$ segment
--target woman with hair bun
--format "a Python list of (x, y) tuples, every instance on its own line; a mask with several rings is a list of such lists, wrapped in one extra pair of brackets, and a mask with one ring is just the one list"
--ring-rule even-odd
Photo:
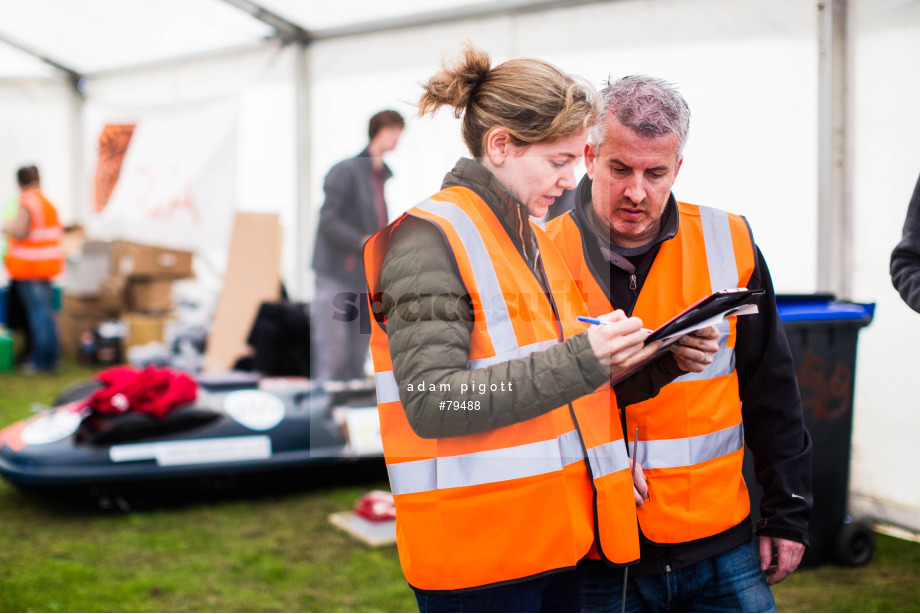
[[(656, 350), (657, 343), (645, 348), (641, 321), (617, 311), (600, 318), (606, 325), (589, 327), (576, 319), (588, 313), (561, 256), (529, 217), (541, 217), (564, 189), (575, 188), (574, 165), (584, 151), (588, 128), (599, 118), (599, 97), (592, 86), (536, 59), (515, 59), (493, 67), (487, 54), (468, 45), (455, 63), (443, 66), (425, 85), (418, 106), (420, 117), (448, 106), (462, 122), (461, 134), (472, 158), (462, 158), (443, 180), (442, 189), (373, 236), (365, 246), (365, 265), (374, 316), (371, 337), (384, 451), (397, 511), (397, 541), (402, 568), (422, 611), (579, 611), (579, 587), (574, 567), (589, 554), (621, 566), (639, 558), (635, 506), (642, 498), (634, 489), (614, 392), (621, 397), (620, 406), (653, 397), (659, 387), (682, 372), (669, 356), (612, 389), (607, 382)], [(594, 521), (599, 514), (606, 519), (599, 532)]]

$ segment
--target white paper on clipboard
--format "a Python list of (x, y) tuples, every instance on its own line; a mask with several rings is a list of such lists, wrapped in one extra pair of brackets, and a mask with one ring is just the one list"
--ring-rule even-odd
[(727, 317), (754, 314), (759, 312), (758, 306), (753, 304), (733, 309), (730, 309), (720, 314), (715, 315), (692, 326), (683, 329), (661, 339), (663, 346), (668, 346), (675, 342), (681, 337), (685, 335), (707, 327), (716, 325)]
[(726, 301), (733, 297), (743, 300), (743, 304), (727, 302), (725, 308), (708, 315), (701, 319), (693, 319), (692, 323), (659, 337), (658, 341), (662, 342), (659, 350), (644, 360), (625, 370), (619, 372), (611, 377), (610, 384), (614, 385), (626, 379), (646, 366), (661, 358), (669, 346), (674, 344), (683, 336), (709, 326), (715, 326), (728, 317), (754, 314), (759, 312), (756, 299), (764, 294), (763, 290), (749, 291), (744, 288), (718, 291), (692, 305), (657, 329), (649, 336), (651, 337), (666, 327), (672, 326), (672, 322), (692, 312), (715, 307), (710, 302)]

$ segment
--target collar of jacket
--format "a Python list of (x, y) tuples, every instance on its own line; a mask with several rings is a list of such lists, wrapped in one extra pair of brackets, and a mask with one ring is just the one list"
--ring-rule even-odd
[[(355, 158), (362, 159), (366, 159), (366, 164), (369, 171), (373, 171), (372, 155), (370, 155), (369, 148), (367, 147), (359, 153)], [(384, 162), (382, 176), (384, 181), (385, 181), (393, 176), (391, 169)]]
[[(576, 222), (584, 234), (584, 229), (588, 229), (594, 238), (600, 251), (608, 262), (625, 270), (633, 267), (627, 260), (618, 254), (614, 245), (610, 243), (608, 237), (600, 235), (590, 219), (589, 208), (592, 202), (592, 181), (586, 174), (577, 187), (575, 197), (575, 206), (574, 213)], [(662, 243), (675, 237), (679, 227), (679, 217), (676, 200), (672, 192), (671, 193), (662, 218), (662, 223), (658, 233), (652, 243), (647, 245), (646, 253), (653, 250)]]
[(451, 171), (446, 174), (441, 187), (443, 189), (454, 186), (466, 187), (474, 191), (487, 203), (498, 218), (514, 243), (521, 250), (531, 267), (535, 267), (535, 256), (537, 251), (526, 207), (485, 167), (472, 159), (460, 158)]

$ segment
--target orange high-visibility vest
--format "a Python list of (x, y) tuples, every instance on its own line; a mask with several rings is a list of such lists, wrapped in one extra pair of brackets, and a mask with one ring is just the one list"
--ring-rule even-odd
[(38, 188), (23, 191), (20, 201), (30, 212), (30, 225), (28, 237), (21, 240), (9, 237), (6, 258), (6, 266), (10, 278), (16, 280), (49, 280), (63, 272), (64, 258), (61, 242), (63, 233), (56, 210)]
[[(639, 442), (636, 455), (648, 479), (650, 498), (637, 512), (643, 534), (657, 543), (682, 543), (715, 535), (740, 523), (750, 512), (749, 498), (742, 474), (743, 432), (739, 391), (735, 361), (736, 317), (720, 322), (719, 350), (703, 372), (685, 374), (663, 388), (656, 398), (630, 406), (626, 411), (627, 433), (639, 427)], [(656, 328), (693, 303), (717, 290), (746, 286), (754, 270), (755, 258), (752, 238), (744, 218), (715, 209), (678, 202), (679, 229), (675, 237), (662, 243), (636, 302), (633, 315), (640, 317), (647, 328)], [(584, 255), (581, 232), (569, 213), (547, 223), (547, 233), (562, 253), (593, 316), (611, 311), (610, 299), (598, 283), (593, 272)]]
[[(384, 320), (373, 318), (371, 342), (384, 453), (396, 508), (398, 552), (408, 584), (420, 590), (462, 590), (517, 580), (576, 566), (597, 541), (599, 553), (613, 564), (628, 564), (638, 560), (638, 535), (630, 470), (613, 394), (609, 386), (535, 418), (477, 434), (435, 439), (420, 438), (410, 427), (398, 393), (410, 383), (395, 380)], [(475, 312), (467, 369), (483, 368), (548, 348), (585, 329), (576, 319), (587, 311), (558, 252), (538, 228), (534, 229), (551, 293), (547, 294), (486, 202), (468, 188), (451, 187), (415, 207), (373, 237), (365, 245), (365, 263), (372, 307), (379, 298), (381, 268), (391, 231), (409, 215), (430, 221), (441, 230), (451, 249)], [(604, 518), (604, 531), (595, 536), (595, 516)]]

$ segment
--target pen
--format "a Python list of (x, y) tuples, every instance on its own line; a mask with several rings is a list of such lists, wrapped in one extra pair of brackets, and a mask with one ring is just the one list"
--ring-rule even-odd
[[(610, 322), (604, 322), (597, 318), (584, 316), (578, 316), (576, 320), (594, 325), (599, 325), (610, 324)], [(642, 329), (648, 333), (654, 332), (650, 329), (644, 328)]]

